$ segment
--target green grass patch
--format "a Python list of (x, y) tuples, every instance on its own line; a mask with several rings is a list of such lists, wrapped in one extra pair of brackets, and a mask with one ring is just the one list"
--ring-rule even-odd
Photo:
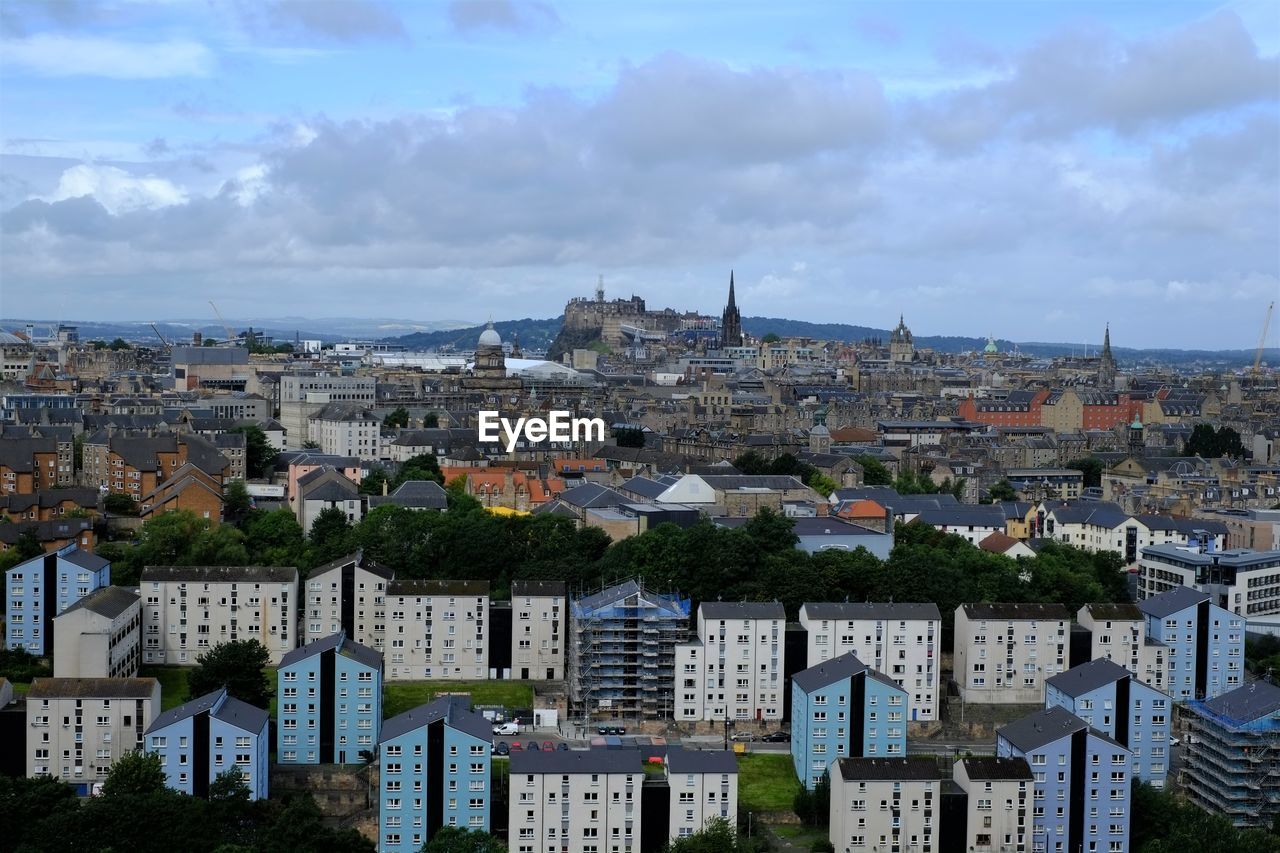
[(160, 681), (162, 694), (161, 696), (162, 712), (183, 704), (187, 697), (188, 688), (187, 679), (188, 674), (193, 667), (167, 666), (142, 666), (139, 673), (140, 677), (154, 677)]
[(473, 706), (488, 705), (498, 705), (510, 708), (531, 708), (533, 701), (533, 689), (528, 683), (511, 681), (478, 681), (474, 682), (454, 681), (384, 681), (383, 699), (384, 720), (426, 703), (442, 694), (451, 693), (464, 693), (470, 695)]
[(790, 755), (782, 754), (746, 753), (738, 756), (739, 784), (739, 811), (791, 811), (796, 793), (800, 790), (800, 783), (796, 776)]
[(25, 696), (30, 688), (30, 683), (18, 683), (10, 682), (13, 692), (15, 698)]

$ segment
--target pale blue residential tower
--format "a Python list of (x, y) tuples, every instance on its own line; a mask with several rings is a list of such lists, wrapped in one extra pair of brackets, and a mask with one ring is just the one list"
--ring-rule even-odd
[(378, 850), (382, 853), (416, 853), (443, 825), (488, 832), (490, 828), (490, 771), (492, 738), (490, 722), (470, 709), (467, 696), (445, 696), (383, 722), (379, 751), (380, 770)]
[(807, 788), (812, 789), (840, 757), (900, 757), (906, 754), (907, 692), (887, 676), (868, 667), (850, 652), (795, 674), (792, 678), (791, 751), (797, 776)]
[(228, 695), (225, 687), (163, 713), (154, 720), (144, 735), (145, 750), (160, 756), (169, 787), (186, 794), (207, 798), (210, 784), (218, 775), (232, 769), (237, 770), (250, 790), (250, 799), (267, 799), (270, 767), (269, 758), (268, 712)]
[(999, 758), (1025, 758), (1033, 777), (1032, 826), (1032, 850), (1071, 853), (1125, 853), (1129, 852), (1130, 812), (1130, 754), (1128, 748), (1087, 725), (1081, 718), (1057, 706), (1035, 713), (997, 730), (996, 753)]
[(1242, 685), (1244, 658), (1245, 618), (1212, 603), (1210, 594), (1184, 585), (1137, 603), (1146, 621), (1147, 640), (1167, 646), (1168, 676), (1166, 687), (1171, 697), (1178, 702), (1215, 697)]
[(110, 585), (110, 562), (73, 544), (52, 552), (34, 557), (7, 570), (5, 586), (6, 616), (6, 648), (23, 649), (37, 656), (54, 655), (52, 619), (96, 589)]
[(1170, 758), (1173, 703), (1169, 696), (1139, 681), (1128, 669), (1107, 659), (1097, 659), (1052, 677), (1046, 682), (1046, 707), (1060, 707), (1072, 712), (1088, 725), (1129, 748), (1132, 757), (1131, 770), (1140, 779), (1160, 789), (1165, 786)]
[(364, 764), (362, 753), (374, 754), (381, 724), (383, 659), (379, 652), (350, 640), (342, 631), (288, 652), (282, 659), (277, 674), (278, 725), (277, 730), (277, 762), (283, 764)]

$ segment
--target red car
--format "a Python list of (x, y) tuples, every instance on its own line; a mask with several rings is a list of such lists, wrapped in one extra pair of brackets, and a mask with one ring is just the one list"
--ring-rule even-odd
[(542, 745), (542, 751), (555, 751), (555, 744), (550, 741), (545, 741)]
[(523, 747), (519, 741), (512, 741), (510, 744), (510, 751), (519, 751), (523, 750)]

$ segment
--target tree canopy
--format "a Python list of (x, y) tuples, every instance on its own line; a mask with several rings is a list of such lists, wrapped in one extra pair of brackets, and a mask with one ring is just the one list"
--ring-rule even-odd
[(267, 649), (256, 639), (230, 641), (218, 644), (197, 658), (197, 665), (188, 674), (188, 700), (213, 692), (225, 685), (230, 695), (256, 707), (267, 708), (272, 692), (266, 673), (270, 657)]
[(263, 430), (257, 424), (245, 424), (234, 428), (229, 432), (245, 434), (246, 440), (246, 453), (245, 460), (247, 473), (250, 477), (263, 478), (269, 477), (271, 473), (279, 451), (271, 444)]
[(1245, 452), (1239, 433), (1228, 425), (1215, 428), (1212, 424), (1203, 423), (1195, 425), (1185, 447), (1185, 453), (1189, 456), (1200, 456), (1207, 459), (1223, 457), (1242, 458)]
[(443, 826), (435, 832), (431, 840), (421, 847), (419, 853), (507, 853), (508, 847), (496, 837), (488, 833), (480, 831), (472, 831), (461, 827)]

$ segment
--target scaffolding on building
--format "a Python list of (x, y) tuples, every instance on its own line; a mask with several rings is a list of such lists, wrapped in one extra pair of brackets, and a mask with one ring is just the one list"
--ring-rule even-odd
[(567, 672), (572, 713), (588, 726), (593, 719), (640, 721), (671, 718), (674, 712), (675, 646), (689, 639), (690, 600), (675, 593), (655, 593), (645, 588), (642, 580), (632, 579), (574, 598), (570, 606), (570, 643)]
[(1185, 776), (1187, 793), (1192, 800), (1206, 810), (1226, 816), (1237, 827), (1270, 827), (1280, 809), (1280, 718), (1276, 710), (1245, 718), (1213, 709), (1214, 701), (1193, 700), (1187, 704), (1190, 715), (1189, 734), (1184, 745), (1186, 755)]

